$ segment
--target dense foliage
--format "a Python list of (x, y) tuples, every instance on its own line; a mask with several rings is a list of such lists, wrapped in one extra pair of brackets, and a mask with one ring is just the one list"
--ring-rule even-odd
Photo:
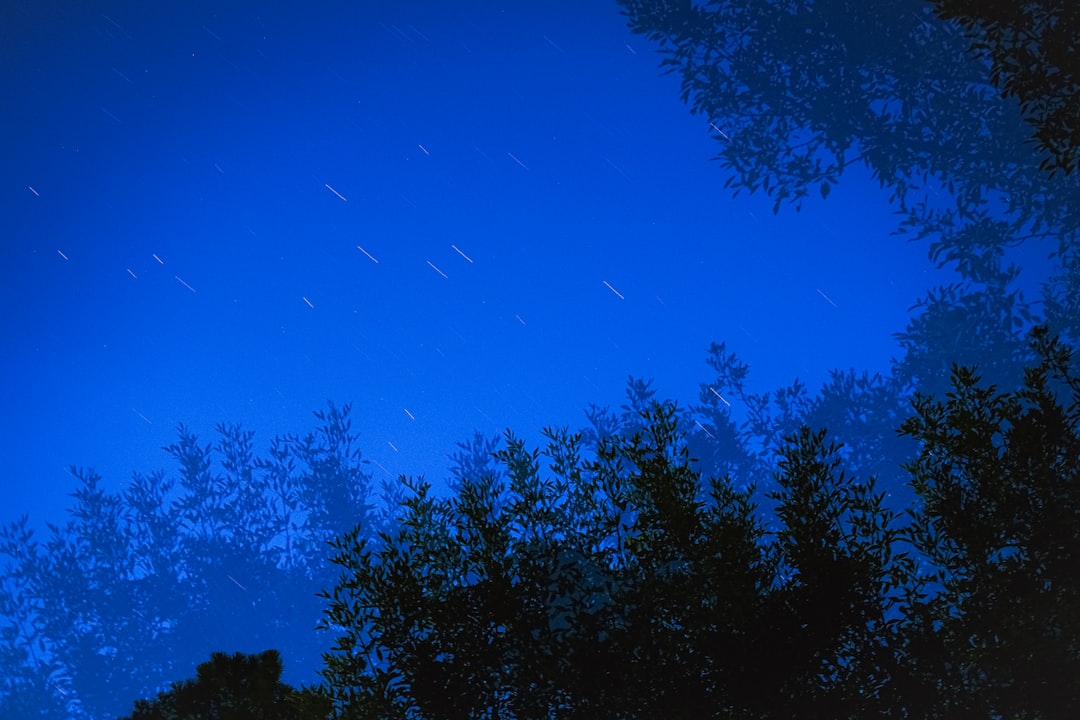
[[(910, 607), (906, 645), (917, 660), (916, 674), (926, 693), (923, 712), (970, 717), (1071, 717), (1080, 711), (1080, 495), (1080, 378), (1070, 368), (1070, 353), (1040, 330), (1034, 336), (1043, 362), (1027, 370), (1024, 387), (1012, 393), (981, 385), (973, 370), (958, 367), (953, 373), (953, 391), (945, 398), (920, 397), (902, 430), (923, 442), (918, 460), (909, 467), (920, 500), (908, 534), (926, 561), (924, 580), (941, 591)], [(1072, 399), (1066, 406), (1056, 402), (1062, 395)]]
[[(623, 414), (595, 411), (586, 431), (550, 430), (542, 453), (508, 432), (501, 442), (478, 437), (458, 449), (453, 493), (437, 497), (424, 479), (412, 480), (378, 525), (361, 521), (333, 540), (338, 579), (326, 585), (323, 626), (335, 643), (324, 659), (323, 685), (298, 692), (280, 682), (281, 662), (276, 652), (253, 656), (214, 654), (196, 676), (136, 705), (132, 718), (181, 717), (381, 718), (744, 717), (1073, 717), (1080, 700), (1080, 581), (1074, 571), (1080, 546), (1080, 386), (1068, 350), (1040, 329), (1033, 334), (1035, 363), (1020, 387), (1008, 393), (983, 383), (972, 369), (953, 367), (948, 395), (918, 397), (900, 432), (918, 448), (905, 467), (913, 498), (893, 503), (870, 475), (844, 469), (866, 467), (865, 454), (800, 421), (822, 414), (822, 404), (799, 401), (797, 391), (749, 398), (750, 416), (738, 422), (732, 404), (686, 410), (655, 400), (648, 385), (631, 381)], [(728, 427), (738, 452), (723, 475), (706, 475), (688, 448), (707, 418), (716, 432)], [(46, 712), (47, 687), (37, 694), (14, 692), (4, 709), (24, 716), (68, 717), (73, 710)], [(714, 365), (728, 383), (745, 376), (745, 366), (717, 349)], [(738, 434), (757, 425), (782, 429), (784, 437), (759, 436), (756, 448)], [(344, 416), (332, 410), (344, 431), (322, 449), (330, 456), (351, 441)], [(738, 400), (738, 387), (716, 384), (707, 393)], [(86, 620), (102, 616), (109, 603), (83, 610)], [(138, 668), (154, 656), (132, 656)], [(773, 452), (770, 477), (760, 476)], [(854, 383), (872, 393), (874, 382)]]
[[(619, 0), (632, 30), (657, 43), (663, 56), (662, 67), (681, 76), (682, 99), (707, 120), (720, 147), (717, 159), (733, 191), (765, 192), (778, 209), (789, 202), (798, 207), (810, 196), (827, 197), (846, 172), (861, 167), (890, 192), (900, 218), (899, 231), (927, 242), (932, 261), (956, 269), (974, 293), (990, 292), (1016, 305), (1020, 296), (1007, 289), (1019, 272), (1009, 253), (1022, 243), (1061, 260), (1045, 289), (1045, 320), (1056, 334), (1080, 339), (1080, 174), (1053, 173), (1076, 162), (1076, 58), (1067, 51), (1077, 43), (1076, 12), (1063, 3), (974, 3), (957, 0), (873, 2), (858, 0), (714, 0), (697, 4), (665, 0)], [(1036, 123), (1040, 144), (1031, 144), (1024, 118)], [(935, 7), (950, 22), (935, 17)], [(1040, 67), (1056, 71), (1042, 76)]]
[(890, 510), (871, 477), (850, 477), (841, 469), (843, 450), (822, 432), (803, 427), (783, 441), (768, 513), (756, 512), (751, 488), (740, 488), (738, 476), (702, 477), (690, 458), (677, 412), (671, 404), (652, 403), (633, 434), (605, 436), (590, 455), (584, 451), (581, 435), (549, 429), (544, 452), (530, 451), (511, 433), (497, 449), (478, 441), (459, 454), (459, 484), (450, 498), (434, 498), (426, 482), (412, 481), (395, 528), (370, 539), (357, 529), (334, 542), (342, 577), (330, 593), (325, 624), (339, 635), (322, 674), (341, 718), (533, 718), (870, 717), (1073, 717), (1080, 704), (1080, 497), (1080, 380), (1069, 372), (1069, 352), (1040, 331), (1035, 336), (1040, 361), (1015, 393), (984, 386), (970, 368), (954, 367), (948, 398), (920, 397), (902, 430), (922, 448), (908, 467), (917, 499), (908, 518)]
[(1037, 145), (1049, 155), (1043, 162), (1043, 169), (1071, 173), (1080, 163), (1080, 17), (1080, 6), (1068, 0), (1038, 0), (1021, 3), (998, 0), (932, 0), (938, 17), (959, 22), (972, 40), (973, 50), (991, 59), (991, 80), (1004, 96), (1017, 98), (1026, 121), (1035, 128), (1034, 137)]
[(213, 653), (209, 661), (196, 666), (196, 678), (173, 683), (169, 690), (159, 693), (156, 699), (136, 701), (134, 712), (121, 720), (306, 720), (324, 717), (329, 710), (325, 700), (309, 694), (300, 693), (280, 681), (282, 662), (278, 651), (268, 650), (256, 655)]
[[(703, 481), (691, 464), (673, 406), (657, 403), (641, 418), (645, 427), (631, 437), (604, 438), (592, 459), (584, 460), (580, 436), (551, 430), (544, 455), (552, 474), (543, 476), (539, 456), (510, 434), (493, 460), (469, 467), (452, 498), (434, 499), (426, 482), (415, 483), (396, 530), (372, 541), (355, 532), (334, 543), (345, 575), (331, 594), (327, 624), (343, 630), (324, 672), (331, 692), (350, 717), (482, 717), (493, 707), (500, 717), (708, 717), (724, 710), (760, 716), (770, 708), (794, 710), (809, 698), (862, 706), (852, 672), (853, 649), (889, 628), (877, 589), (903, 572), (876, 536), (892, 521), (871, 484), (847, 484), (822, 433), (803, 432), (784, 457), (778, 492), (780, 528), (769, 531), (755, 512), (750, 490), (737, 490), (728, 478)], [(830, 688), (850, 685), (841, 701)], [(835, 716), (835, 707), (818, 704), (825, 716)]]

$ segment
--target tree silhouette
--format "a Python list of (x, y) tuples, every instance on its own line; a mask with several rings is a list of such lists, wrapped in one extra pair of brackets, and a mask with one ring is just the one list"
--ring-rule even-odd
[(28, 526), (28, 517), (24, 516), (0, 529), (0, 553), (5, 559), (0, 586), (0, 660), (0, 714), (9, 717), (32, 718), (65, 718), (73, 708), (68, 704), (67, 677), (62, 666), (49, 656), (48, 643), (41, 611), (44, 599), (34, 597), (34, 589), (39, 565), (32, 531)]
[(164, 449), (176, 460), (178, 475), (136, 473), (122, 492), (110, 493), (93, 470), (72, 469), (78, 482), (66, 524), (50, 527), (49, 537), (39, 542), (25, 519), (0, 530), (0, 551), (7, 560), (0, 592), (0, 608), (7, 619), (0, 636), (1, 677), (0, 715), (22, 717), (15, 703), (31, 703), (48, 718), (113, 718), (135, 697), (146, 697), (214, 650), (243, 651), (272, 645), (282, 647), (294, 665), (312, 678), (327, 641), (315, 628), (322, 606), (315, 593), (333, 583), (327, 541), (356, 525), (371, 529), (371, 487), (348, 419), (349, 405), (316, 412), (319, 428), (304, 437), (284, 436), (272, 440), (267, 458), (255, 457), (252, 434), (236, 426), (219, 425), (217, 443), (205, 444), (181, 425), (177, 442)]
[(197, 665), (195, 679), (175, 682), (169, 690), (158, 694), (157, 699), (136, 701), (134, 711), (121, 720), (313, 720), (325, 717), (329, 708), (324, 700), (321, 704), (314, 695), (300, 693), (280, 681), (282, 662), (277, 650), (268, 650), (256, 655), (213, 653), (209, 661)]
[(876, 689), (890, 674), (888, 613), (910, 568), (904, 558), (890, 554), (896, 528), (872, 483), (850, 483), (838, 468), (837, 448), (825, 443), (823, 433), (801, 432), (786, 445), (777, 480), (778, 528), (766, 529), (755, 512), (749, 490), (737, 490), (728, 479), (703, 479), (693, 466), (674, 405), (654, 402), (639, 418), (644, 428), (630, 437), (609, 435), (586, 460), (581, 435), (550, 429), (543, 457), (553, 474), (541, 476), (541, 456), (510, 433), (485, 465), (474, 463), (476, 447), (463, 446), (454, 496), (434, 499), (426, 481), (411, 481), (412, 492), (402, 505), (398, 531), (372, 540), (351, 532), (334, 544), (343, 575), (332, 591), (324, 624), (339, 634), (324, 671), (325, 688), (344, 717), (702, 717), (718, 713), (761, 717), (800, 712), (822, 717), (855, 716), (880, 708), (884, 696)]
[[(775, 200), (775, 209), (817, 195), (825, 197), (853, 165), (863, 165), (890, 192), (901, 219), (898, 231), (929, 242), (928, 255), (940, 267), (952, 266), (961, 274), (961, 281), (930, 289), (912, 305), (915, 315), (898, 337), (902, 352), (884, 377), (863, 376), (860, 369), (837, 369), (816, 397), (799, 383), (769, 392), (751, 391), (745, 377), (749, 369), (721, 344), (710, 348), (708, 362), (717, 375), (701, 388), (698, 403), (691, 407), (691, 447), (711, 473), (740, 469), (744, 478), (766, 488), (778, 441), (801, 423), (826, 428), (846, 445), (846, 468), (878, 477), (896, 509), (911, 501), (900, 466), (911, 459), (912, 443), (893, 434), (914, 391), (934, 396), (948, 391), (951, 364), (976, 364), (990, 381), (1010, 387), (1022, 381), (1023, 368), (1034, 359), (1022, 338), (1038, 322), (1066, 340), (1080, 341), (1080, 185), (1078, 177), (1042, 172), (1040, 162), (1048, 157), (1032, 150), (1019, 108), (994, 89), (1007, 75), (993, 72), (994, 53), (1023, 51), (1019, 44), (1008, 45), (1009, 25), (996, 14), (1007, 13), (1014, 25), (1050, 7), (1049, 14), (1034, 19), (1041, 32), (1056, 12), (1053, 32), (1069, 34), (1071, 11), (1046, 2), (1015, 5), (938, 1), (941, 12), (966, 12), (970, 21), (992, 23), (994, 50), (971, 48), (973, 38), (961, 24), (936, 17), (932, 6), (915, 0), (888, 3), (718, 0), (704, 4), (657, 0), (621, 0), (630, 28), (658, 44), (662, 67), (682, 77), (682, 99), (708, 120), (720, 149), (717, 160), (733, 193), (763, 191)], [(1015, 287), (1020, 271), (1009, 252), (1022, 244), (1047, 244), (1058, 261), (1034, 302)], [(1065, 72), (1047, 81), (1061, 89)]]
[(1080, 554), (1080, 379), (1070, 370), (1071, 352), (1040, 328), (1033, 335), (1041, 363), (1027, 370), (1024, 385), (1013, 393), (982, 384), (972, 368), (955, 367), (952, 392), (944, 399), (921, 396), (915, 404), (916, 415), (903, 424), (903, 432), (920, 440), (922, 452), (909, 468), (922, 504), (914, 512), (909, 536), (931, 564), (927, 578), (939, 591), (912, 608), (910, 642), (923, 683), (937, 688), (953, 716), (1067, 718), (1080, 711), (1080, 579), (1076, 572)]
[(1077, 167), (1080, 144), (1080, 55), (1080, 10), (1075, 3), (1052, 0), (1020, 3), (967, 0), (932, 0), (938, 17), (959, 22), (972, 40), (972, 50), (991, 59), (991, 80), (1005, 97), (1016, 97), (1027, 122), (1034, 127), (1036, 143), (1050, 155), (1043, 162), (1043, 168), (1053, 172), (1060, 169), (1067, 174)]
[[(938, 266), (951, 266), (975, 286), (1006, 287), (1016, 276), (1007, 252), (1021, 243), (1041, 243), (1061, 261), (1046, 287), (1045, 319), (1056, 333), (1080, 339), (1076, 288), (1080, 287), (1080, 203), (1080, 174), (1054, 175), (1041, 169), (1051, 157), (1029, 144), (1021, 106), (997, 92), (994, 81), (1019, 95), (1033, 120), (1046, 108), (1046, 133), (1076, 139), (1074, 76), (1075, 60), (1061, 52), (1075, 42), (1074, 10), (1061, 9), (1056, 24), (1042, 17), (1037, 24), (1046, 44), (1031, 51), (1027, 36), (1016, 32), (1029, 10), (1015, 11), (1016, 25), (994, 24), (993, 15), (1003, 4), (939, 2), (938, 7), (969, 11), (969, 23), (984, 21), (989, 29), (980, 43), (988, 47), (996, 66), (980, 51), (973, 52), (961, 26), (935, 17), (932, 5), (916, 0), (872, 4), (855, 0), (787, 1), (719, 0), (703, 4), (652, 0), (620, 0), (631, 29), (657, 43), (663, 58), (661, 66), (682, 76), (682, 99), (707, 119), (721, 148), (717, 158), (733, 191), (766, 192), (777, 210), (788, 202), (798, 207), (811, 195), (826, 197), (852, 165), (862, 165), (889, 191), (901, 217), (900, 232), (929, 241), (928, 254)], [(1060, 69), (1038, 85), (1039, 67)], [(1066, 163), (1069, 149), (1051, 139)], [(1050, 3), (1025, 3), (1023, 8), (1048, 7)]]
[[(453, 496), (436, 499), (424, 480), (411, 481), (394, 530), (369, 539), (355, 530), (334, 543), (342, 575), (330, 591), (324, 624), (338, 635), (323, 672), (324, 687), (340, 718), (794, 717), (1073, 717), (1080, 694), (1080, 588), (1074, 572), (1080, 551), (1080, 388), (1065, 348), (1041, 328), (1033, 335), (1037, 362), (1014, 393), (981, 387), (971, 369), (955, 368), (948, 397), (920, 396), (901, 431), (919, 446), (909, 470), (913, 497), (906, 519), (889, 505), (872, 478), (847, 475), (844, 448), (804, 425), (779, 442), (768, 513), (755, 508), (753, 487), (741, 488), (737, 477), (703, 478), (691, 457), (677, 407), (653, 400), (642, 410), (632, 434), (620, 434), (616, 417), (590, 449), (581, 433), (549, 429), (542, 454), (508, 433), (499, 445), (479, 437), (460, 448)], [(630, 398), (649, 396), (648, 386), (631, 385)]]
[[(353, 507), (361, 520), (332, 543), (339, 575), (314, 569), (307, 517), (277, 514), (293, 509), (291, 440), (272, 444), (271, 460), (259, 462), (245, 452), (250, 435), (221, 425), (222, 474), (211, 471), (212, 449), (182, 430), (172, 451), (181, 465), (179, 496), (162, 473), (137, 476), (121, 496), (108, 494), (93, 473), (82, 474), (70, 523), (40, 548), (23, 521), (4, 529), (6, 628), (2, 648), (19, 665), (5, 679), (4, 710), (46, 717), (96, 717), (126, 689), (144, 687), (182, 666), (184, 633), (200, 633), (224, 644), (289, 634), (299, 606), (256, 596), (256, 623), (244, 604), (258, 583), (280, 583), (285, 569), (312, 566), (303, 577), (326, 577), (324, 628), (337, 637), (324, 665), (322, 690), (290, 694), (297, 717), (488, 717), (799, 716), (1072, 717), (1077, 705), (1080, 650), (1080, 590), (1076, 585), (1080, 388), (1069, 352), (1040, 327), (1022, 387), (1011, 393), (982, 386), (972, 370), (954, 367), (948, 392), (920, 395), (902, 433), (912, 443), (910, 519), (906, 523), (870, 473), (884, 434), (864, 417), (895, 397), (886, 382), (839, 372), (816, 399), (796, 384), (777, 393), (750, 393), (747, 366), (718, 344), (709, 356), (716, 378), (701, 389), (715, 404), (685, 411), (657, 400), (649, 383), (631, 379), (621, 414), (590, 410), (592, 427), (582, 433), (550, 428), (543, 453), (509, 433), (499, 442), (478, 436), (458, 448), (451, 496), (435, 497), (424, 480), (412, 480), (396, 511), (372, 536), (365, 503)], [(278, 664), (214, 656), (199, 691), (175, 685), (166, 704), (139, 704), (137, 713), (166, 712), (193, 696), (200, 712), (253, 711), (254, 678), (280, 677)], [(330, 411), (323, 438), (299, 441), (305, 458), (329, 458), (321, 472), (341, 472), (340, 457), (351, 457), (346, 409)], [(280, 507), (263, 501), (242, 512), (246, 487), (256, 482), (284, 491)], [(863, 444), (843, 447), (807, 424), (828, 417)], [(690, 449), (716, 442), (707, 463), (727, 467), (725, 474), (705, 475)], [(205, 548), (214, 537), (223, 551), (216, 567)], [(741, 422), (729, 414), (736, 403), (747, 406)], [(263, 560), (236, 557), (244, 546)], [(247, 624), (233, 636), (222, 623)], [(244, 469), (264, 467), (262, 479)]]

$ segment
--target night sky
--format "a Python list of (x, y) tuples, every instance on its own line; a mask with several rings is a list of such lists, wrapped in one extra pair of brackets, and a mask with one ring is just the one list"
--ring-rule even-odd
[(924, 246), (890, 234), (898, 223), (878, 185), (850, 170), (830, 197), (773, 215), (770, 199), (726, 191), (713, 128), (679, 101), (679, 77), (662, 73), (654, 46), (629, 32), (615, 3), (254, 3), (36, 2), (7, 5), (0, 20), (0, 397), (0, 427), (5, 463), (0, 522), (29, 511), (34, 522), (60, 519), (75, 483), (67, 466), (93, 466), (118, 490), (135, 470), (174, 469), (161, 447), (174, 441), (179, 422), (212, 442), (216, 422), (239, 422), (254, 430), (260, 452), (275, 433), (307, 433), (328, 401), (353, 403), (353, 423), (375, 476), (410, 474), (443, 480), (456, 442), (510, 428), (535, 441), (544, 425), (582, 426), (586, 404), (619, 405), (628, 375), (655, 379), (659, 395), (690, 403), (710, 373), (703, 360), (710, 341), (723, 341), (752, 366), (751, 384), (765, 390), (801, 378), (815, 391), (834, 367), (886, 371), (913, 302), (946, 275), (933, 269)]

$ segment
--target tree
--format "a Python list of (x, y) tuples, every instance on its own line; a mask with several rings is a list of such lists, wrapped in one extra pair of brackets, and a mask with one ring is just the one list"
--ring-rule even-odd
[[(847, 445), (847, 468), (878, 476), (898, 508), (911, 499), (900, 467), (912, 450), (910, 440), (893, 436), (914, 391), (933, 396), (948, 391), (950, 364), (978, 364), (985, 377), (1008, 388), (1022, 381), (1023, 367), (1033, 359), (1024, 342), (1025, 331), (1042, 322), (1065, 340), (1080, 341), (1080, 174), (1055, 176), (1040, 169), (1041, 155), (1027, 143), (1021, 108), (1000, 96), (993, 83), (1010, 82), (1011, 75), (993, 64), (1015, 69), (1031, 92), (1069, 98), (1066, 67), (1075, 67), (1075, 60), (1061, 55), (1059, 38), (1075, 37), (1074, 11), (1052, 2), (992, 3), (939, 0), (935, 5), (948, 19), (933, 16), (933, 6), (917, 0), (895, 2), (711, 0), (700, 4), (657, 0), (621, 0), (630, 28), (658, 45), (662, 67), (682, 77), (682, 99), (707, 119), (720, 148), (717, 160), (733, 193), (762, 191), (775, 200), (774, 208), (828, 193), (853, 166), (862, 165), (891, 193), (901, 219), (898, 231), (929, 242), (929, 257), (940, 267), (953, 266), (962, 280), (929, 290), (913, 304), (916, 314), (898, 338), (902, 351), (888, 376), (872, 379), (841, 368), (815, 398), (797, 383), (771, 392), (751, 392), (745, 382), (746, 367), (720, 345), (711, 349), (708, 362), (718, 373), (701, 391), (692, 412), (694, 453), (722, 473), (737, 463), (761, 485), (778, 440), (801, 422), (827, 428)], [(1020, 244), (1047, 243), (1059, 262), (1033, 303), (1015, 287), (1020, 271), (1008, 254)], [(1055, 64), (1061, 71), (1037, 85), (1039, 63)], [(1033, 66), (1013, 62), (1034, 52)], [(1031, 47), (1031, 32), (1047, 41)], [(975, 31), (984, 25), (991, 28), (985, 37)]]
[(322, 675), (341, 718), (514, 718), (765, 716), (788, 716), (796, 711), (822, 717), (856, 717), (881, 708), (888, 698), (879, 690), (891, 673), (886, 640), (894, 630), (887, 616), (908, 569), (905, 558), (891, 554), (894, 518), (871, 483), (850, 483), (838, 469), (837, 449), (806, 429), (788, 441), (777, 479), (778, 528), (768, 530), (756, 515), (749, 490), (737, 490), (728, 478), (702, 479), (692, 464), (674, 405), (654, 402), (642, 413), (640, 432), (602, 439), (591, 460), (583, 458), (582, 435), (548, 429), (544, 457), (552, 475), (541, 477), (541, 455), (510, 433), (486, 461), (487, 442), (461, 446), (454, 496), (437, 500), (424, 480), (412, 480), (395, 532), (371, 539), (353, 531), (334, 543), (342, 576), (330, 592), (324, 625), (339, 634)]
[[(971, 52), (961, 25), (934, 17), (932, 6), (919, 0), (873, 3), (850, 0), (712, 0), (703, 4), (666, 0), (620, 0), (632, 30), (657, 43), (663, 58), (661, 66), (682, 76), (682, 99), (707, 119), (721, 148), (717, 158), (732, 191), (762, 191), (775, 200), (775, 211), (788, 202), (798, 206), (811, 195), (826, 197), (852, 165), (862, 165), (889, 191), (901, 217), (900, 232), (929, 241), (929, 257), (940, 266), (954, 266), (966, 281), (1000, 292), (1016, 275), (1006, 252), (1022, 243), (1043, 243), (1062, 263), (1045, 287), (1047, 322), (1056, 333), (1080, 338), (1075, 288), (1080, 286), (1080, 203), (1080, 174), (1056, 175), (1042, 171), (1049, 156), (1030, 147), (1020, 105), (1001, 97), (993, 82), (1003, 83), (1029, 102), (1029, 121), (1047, 107), (1047, 133), (1076, 132), (1075, 94), (1065, 68), (1076, 64), (1062, 49), (1075, 40), (1074, 10), (1061, 10), (1055, 23), (1037, 14), (1046, 43), (1029, 63), (1027, 37), (972, 9), (969, 16), (991, 24), (984, 43), (990, 47), (998, 69), (980, 52)], [(1043, 87), (1034, 83), (1041, 63), (1061, 69)], [(1001, 8), (1002, 4), (942, 2), (938, 8)], [(1008, 3), (1009, 7), (1049, 7), (1050, 3)]]
[[(1080, 542), (1080, 385), (1064, 345), (1040, 328), (1032, 335), (1035, 363), (1012, 393), (981, 386), (973, 371), (955, 366), (948, 396), (919, 396), (900, 431), (917, 448), (908, 470), (912, 500), (901, 516), (871, 479), (847, 475), (845, 449), (803, 424), (778, 442), (767, 510), (754, 506), (755, 491), (731, 477), (703, 478), (689, 454), (685, 418), (672, 404), (649, 400), (635, 421), (604, 413), (592, 448), (580, 433), (548, 429), (545, 451), (529, 450), (509, 432), (500, 444), (479, 437), (460, 448), (452, 497), (435, 498), (424, 480), (412, 480), (394, 531), (371, 539), (353, 531), (334, 543), (342, 576), (331, 591), (324, 625), (338, 634), (322, 677), (338, 718), (807, 717), (1074, 717), (1080, 692), (1080, 586), (1075, 575)], [(631, 382), (627, 410), (652, 394), (647, 384)], [(740, 367), (730, 358), (716, 369)]]
[(155, 700), (136, 700), (134, 711), (122, 720), (313, 720), (325, 717), (328, 707), (324, 700), (320, 705), (317, 696), (299, 693), (290, 686), (280, 682), (282, 662), (277, 650), (268, 650), (256, 655), (213, 653), (209, 661), (197, 665), (195, 679), (175, 682), (169, 690), (158, 694)]
[(177, 442), (164, 449), (175, 459), (179, 473), (136, 473), (121, 492), (109, 492), (97, 472), (72, 468), (78, 482), (66, 524), (49, 527), (49, 537), (39, 542), (25, 519), (0, 530), (0, 553), (7, 561), (0, 587), (0, 609), (7, 620), (0, 631), (0, 716), (25, 717), (17, 703), (30, 702), (47, 718), (114, 718), (132, 698), (147, 696), (215, 649), (235, 652), (273, 645), (283, 648), (297, 668), (313, 677), (326, 644), (315, 628), (322, 606), (315, 593), (333, 582), (326, 542), (354, 526), (372, 527), (371, 486), (349, 420), (349, 405), (315, 413), (320, 426), (309, 435), (275, 437), (265, 458), (255, 457), (252, 434), (237, 426), (219, 424), (217, 442), (205, 444), (181, 425)]
[(0, 555), (6, 556), (0, 586), (0, 667), (0, 716), (26, 718), (63, 718), (74, 710), (67, 701), (67, 691), (62, 687), (68, 680), (61, 665), (49, 658), (48, 643), (38, 605), (32, 599), (36, 550), (26, 515), (0, 529)]
[(991, 80), (1005, 97), (1016, 97), (1027, 122), (1034, 127), (1036, 143), (1049, 154), (1041, 166), (1052, 173), (1059, 168), (1067, 174), (1077, 167), (1080, 143), (1080, 9), (1073, 3), (1060, 0), (1040, 0), (1036, 2), (993, 2), (970, 0), (933, 0), (935, 12), (941, 18), (958, 22), (972, 40), (972, 50), (991, 59)]
[(1013, 393), (982, 384), (974, 369), (954, 366), (951, 391), (945, 399), (920, 396), (915, 405), (916, 414), (903, 424), (901, 431), (919, 440), (923, 449), (909, 468), (921, 504), (913, 511), (910, 539), (928, 561), (927, 579), (937, 591), (911, 608), (906, 643), (918, 666), (915, 674), (937, 699), (924, 708), (927, 717), (944, 707), (946, 716), (1072, 718), (1080, 709), (1080, 547), (1080, 378), (1070, 366), (1071, 352), (1040, 328), (1032, 336), (1041, 362), (1027, 370), (1024, 385)]

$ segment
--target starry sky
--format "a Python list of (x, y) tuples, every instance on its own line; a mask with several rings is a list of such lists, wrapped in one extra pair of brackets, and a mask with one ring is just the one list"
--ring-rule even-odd
[(926, 248), (897, 236), (886, 192), (852, 170), (827, 199), (773, 214), (771, 200), (725, 191), (710, 124), (680, 102), (678, 76), (662, 74), (655, 47), (629, 32), (615, 2), (205, 2), (47, 1), (8, 6), (0, 23), (0, 303), (0, 431), (5, 459), (0, 522), (29, 511), (34, 522), (60, 519), (74, 485), (67, 466), (95, 467), (111, 490), (122, 488), (134, 470), (174, 469), (161, 447), (174, 441), (180, 422), (210, 442), (216, 422), (244, 423), (262, 450), (276, 433), (307, 433), (328, 401), (353, 403), (353, 424), (376, 477), (409, 474), (444, 480), (456, 442), (510, 428), (535, 441), (544, 425), (583, 425), (586, 404), (619, 405), (628, 375), (654, 379), (659, 394), (687, 404), (710, 374), (703, 360), (709, 343), (723, 341), (752, 366), (752, 384), (764, 390), (801, 378), (815, 391), (834, 367), (886, 371), (913, 302), (946, 276), (926, 260)]

